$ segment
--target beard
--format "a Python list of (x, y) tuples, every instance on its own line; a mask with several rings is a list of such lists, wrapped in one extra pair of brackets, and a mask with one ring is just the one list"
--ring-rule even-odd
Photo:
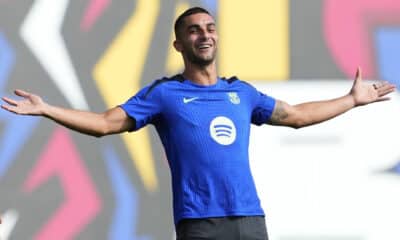
[(187, 56), (188, 61), (194, 64), (202, 67), (207, 66), (213, 63), (216, 57), (216, 51), (215, 49), (212, 53), (206, 56), (198, 55), (196, 55), (194, 51), (188, 51), (186, 56)]

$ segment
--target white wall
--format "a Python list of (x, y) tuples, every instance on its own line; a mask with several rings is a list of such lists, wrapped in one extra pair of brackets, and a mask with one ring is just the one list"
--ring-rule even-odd
[[(396, 240), (400, 239), (399, 225), (400, 221), (400, 175), (384, 172), (400, 161), (400, 152), (398, 136), (400, 128), (400, 98), (398, 93), (392, 93), (392, 100), (358, 108), (325, 123), (297, 130), (281, 127), (266, 126), (260, 127), (253, 126), (250, 147), (250, 155), (253, 173), (263, 206), (266, 212), (267, 224), (271, 240), (305, 240), (330, 239)], [(352, 85), (351, 81), (290, 81), (280, 83), (254, 84), (257, 88), (265, 93), (293, 104), (305, 101), (326, 99), (341, 96), (347, 93)]]

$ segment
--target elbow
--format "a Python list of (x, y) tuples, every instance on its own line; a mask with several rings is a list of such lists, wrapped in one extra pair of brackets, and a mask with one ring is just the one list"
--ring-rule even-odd
[(94, 137), (99, 138), (106, 136), (108, 134), (102, 133), (95, 133), (91, 135)]
[(294, 129), (299, 129), (310, 125), (308, 120), (305, 118), (298, 118), (294, 120), (290, 126), (291, 127)]
[(109, 126), (106, 121), (103, 121), (101, 125), (99, 125), (99, 127), (92, 133), (92, 137), (93, 136), (97, 138), (99, 138), (112, 134), (111, 128)]
[(108, 134), (104, 131), (96, 130), (89, 132), (81, 132), (84, 133), (93, 137), (100, 138), (107, 135)]
[(302, 128), (302, 126), (300, 125), (294, 124), (289, 126), (293, 129), (297, 129), (295, 130)]
[(286, 118), (281, 121), (285, 123), (285, 125), (294, 129), (299, 129), (309, 125), (310, 119), (311, 121), (310, 116), (300, 109), (296, 107), (293, 107), (289, 113), (287, 114)]
[(296, 124), (291, 124), (290, 127), (297, 130), (298, 129), (302, 128), (303, 127), (305, 126), (299, 123), (294, 123)]
[(97, 131), (94, 135), (96, 138), (100, 138), (105, 136), (110, 135), (114, 133), (111, 129), (106, 126), (102, 128)]

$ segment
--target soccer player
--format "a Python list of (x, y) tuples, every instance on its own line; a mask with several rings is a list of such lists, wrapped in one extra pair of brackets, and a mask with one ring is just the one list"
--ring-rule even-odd
[(102, 113), (87, 112), (53, 106), (45, 102), (38, 96), (22, 90), (16, 90), (15, 94), (24, 99), (18, 100), (2, 97), (7, 104), (1, 105), (4, 109), (17, 114), (43, 116), (71, 129), (97, 137), (129, 131), (135, 131), (149, 124), (153, 124), (156, 128), (166, 152), (170, 167), (172, 179), (174, 219), (178, 239), (219, 239), (223, 240), (248, 239), (268, 239), (264, 216), (249, 167), (248, 151), (250, 124), (269, 124), (299, 128), (319, 123), (339, 115), (355, 107), (389, 99), (386, 95), (394, 91), (395, 86), (385, 82), (377, 84), (367, 84), (362, 81), (359, 68), (349, 94), (333, 99), (292, 105), (259, 92), (251, 85), (234, 77), (226, 79), (217, 76), (216, 59), (218, 36), (214, 18), (204, 9), (196, 7), (187, 10), (176, 20), (174, 48), (182, 54), (185, 67), (183, 73), (167, 78), (162, 78), (145, 87), (124, 103)]

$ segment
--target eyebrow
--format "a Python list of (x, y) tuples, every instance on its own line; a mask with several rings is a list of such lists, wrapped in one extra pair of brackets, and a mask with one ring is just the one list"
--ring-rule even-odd
[[(200, 25), (198, 24), (191, 24), (193, 25), (189, 25), (187, 28), (187, 29), (194, 28), (200, 28)], [(214, 26), (215, 26), (217, 25), (213, 22), (211, 23), (206, 24), (207, 27)]]

